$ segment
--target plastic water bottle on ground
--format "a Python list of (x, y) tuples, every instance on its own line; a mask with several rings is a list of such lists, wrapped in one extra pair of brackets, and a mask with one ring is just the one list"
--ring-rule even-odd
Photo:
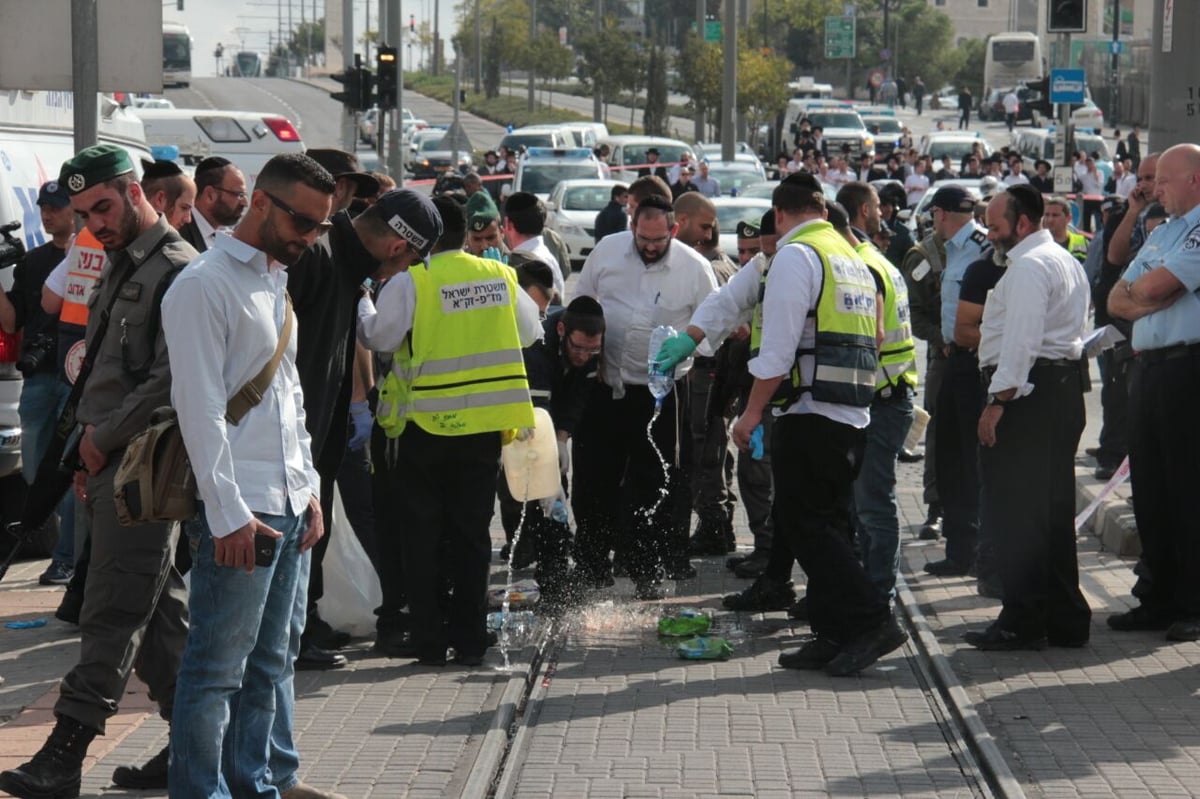
[(670, 392), (674, 385), (674, 367), (665, 372), (656, 365), (657, 356), (664, 343), (670, 338), (676, 335), (676, 330), (668, 325), (660, 325), (651, 333), (648, 356), (648, 387), (658, 406)]

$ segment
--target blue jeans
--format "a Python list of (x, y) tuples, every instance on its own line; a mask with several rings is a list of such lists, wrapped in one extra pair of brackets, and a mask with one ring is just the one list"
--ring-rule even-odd
[[(57, 421), (71, 389), (57, 374), (38, 373), (24, 379), (18, 408), (22, 429), (22, 474), (27, 484), (33, 484), (40, 463), (52, 439)], [(59, 538), (52, 556), (53, 562), (71, 565), (75, 562), (75, 550), (74, 529), (75, 507), (73, 491), (68, 491), (58, 505), (59, 525)]]
[(295, 653), (291, 644), (297, 607), (303, 608), (311, 556), (298, 550), (308, 514), (258, 515), (259, 520), (282, 533), (273, 565), (255, 568), (253, 572), (215, 565), (213, 539), (202, 510), (196, 523), (187, 525), (194, 549), (190, 602), (191, 625), (178, 679), (172, 723), (169, 789), (172, 799), (243, 797), (279, 797), (268, 760), (276, 717), (292, 718), (294, 701), (293, 684)]
[(890, 598), (894, 591), (899, 551), (899, 524), (895, 490), (897, 457), (902, 447), (912, 421), (913, 405), (911, 393), (907, 390), (890, 398), (876, 397), (870, 408), (871, 419), (866, 431), (866, 444), (861, 467), (852, 489), (857, 519), (857, 534), (865, 568), (871, 581), (882, 594)]

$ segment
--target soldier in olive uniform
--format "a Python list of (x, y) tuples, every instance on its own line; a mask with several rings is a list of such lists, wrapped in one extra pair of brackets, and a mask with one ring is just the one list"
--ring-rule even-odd
[[(63, 678), (55, 711), (58, 721), (48, 740), (29, 762), (0, 775), (0, 788), (17, 797), (76, 796), (79, 789), (82, 763), (90, 743), (117, 711), (132, 670), (147, 684), (165, 719), (171, 719), (177, 672), (187, 636), (186, 590), (173, 562), (178, 530), (174, 524), (158, 523), (122, 527), (115, 516), (113, 477), (129, 439), (146, 428), (152, 410), (170, 403), (170, 371), (159, 315), (160, 300), (173, 278), (198, 253), (152, 208), (135, 176), (131, 159), (121, 147), (103, 144), (85, 149), (64, 164), (58, 181), (69, 188), (73, 209), (108, 252), (108, 262), (92, 295), (86, 339), (96, 361), (76, 410), (83, 433), (79, 450), (86, 472), (86, 505), (91, 521), (92, 557), (80, 622), (81, 650), (79, 663)], [(123, 787), (139, 787), (138, 778), (159, 767), (165, 776), (167, 761), (165, 750), (144, 769), (118, 768), (113, 781)], [(106, 334), (97, 341), (97, 328), (105, 315), (110, 319)]]
[(936, 420), (935, 405), (946, 363), (945, 346), (941, 331), (941, 281), (945, 266), (945, 244), (936, 233), (931, 232), (907, 252), (900, 267), (908, 286), (911, 324), (914, 336), (927, 342), (926, 372), (923, 378), (924, 390), (924, 407), (932, 416), (926, 431), (926, 442), (923, 478), (924, 492), (923, 498), (928, 507), (927, 518), (920, 532), (920, 539), (931, 540), (939, 536), (941, 520), (941, 508), (937, 490), (935, 473), (936, 463), (933, 442), (936, 436)]
[(469, 217), (467, 241), (464, 247), (465, 251), (477, 256), (484, 257), (484, 252), (489, 249), (496, 249), (502, 257), (498, 260), (504, 260), (510, 251), (505, 243), (498, 212), (493, 208), (489, 211), (474, 214)]

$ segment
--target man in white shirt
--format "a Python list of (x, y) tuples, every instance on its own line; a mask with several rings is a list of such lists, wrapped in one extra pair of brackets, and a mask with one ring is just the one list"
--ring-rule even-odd
[(1009, 160), (1009, 172), (1003, 179), (1003, 183), (1008, 186), (1030, 183), (1028, 176), (1023, 173), (1023, 160), (1021, 156), (1017, 155), (1012, 155)]
[(1124, 199), (1128, 199), (1129, 195), (1137, 184), (1137, 176), (1130, 167), (1132, 162), (1127, 159), (1123, 161), (1117, 159), (1113, 164), (1113, 178), (1114, 188), (1112, 193)]
[(196, 194), (190, 222), (179, 228), (180, 235), (200, 253), (214, 245), (217, 229), (236, 225), (247, 207), (246, 183), (243, 173), (227, 159), (219, 156), (212, 156), (202, 160), (197, 166), (194, 176)]
[[(319, 500), (319, 478), (313, 465), (295, 356), (297, 334), (294, 327), (268, 389), (236, 426), (225, 421), (227, 403), (270, 363), (291, 310), (286, 298), (287, 266), (295, 262), (327, 228), (335, 182), (327, 171), (306, 155), (295, 153), (272, 157), (259, 175), (245, 217), (231, 235), (219, 235), (213, 248), (193, 261), (163, 298), (163, 319), (174, 379), (172, 397), (203, 505), (189, 532), (196, 554), (191, 575), (191, 625), (178, 680), (172, 734), (169, 785), (172, 797), (225, 797), (279, 793), (288, 799), (331, 797), (298, 781), (294, 756), (290, 774), (280, 770), (271, 745), (273, 726), (282, 724), (291, 736), (294, 664), (289, 649), (294, 614), (304, 612), (311, 548), (325, 533)], [(226, 736), (234, 736), (237, 746), (224, 746)]]
[(1011, 90), (1003, 97), (1002, 102), (1004, 108), (1007, 128), (1010, 133), (1013, 131), (1016, 124), (1016, 118), (1020, 108), (1020, 102), (1015, 89)]
[(1010, 264), (986, 301), (980, 330), (979, 363), (988, 390), (987, 403), (978, 424), (982, 489), (981, 524), (994, 531), (1004, 598), (1000, 617), (984, 631), (972, 631), (963, 636), (968, 644), (984, 650), (1042, 649), (1047, 645), (1077, 647), (1087, 644), (1091, 612), (1078, 586), (1074, 520), (1075, 507), (1074, 456), (1084, 426), (1082, 340), (1089, 314), (1090, 292), (1082, 266), (1042, 228), (1043, 196), (1030, 186), (1015, 186), (996, 196), (987, 207), (988, 238)]
[(864, 451), (870, 404), (874, 397), (878, 346), (882, 336), (881, 299), (869, 268), (827, 221), (823, 189), (810, 176), (792, 175), (775, 188), (772, 200), (777, 226), (785, 232), (766, 278), (761, 312), (756, 312), (749, 369), (755, 380), (746, 406), (732, 433), (738, 448), (748, 451), (752, 434), (766, 412), (775, 413), (771, 463), (777, 488), (773, 513), (776, 535), (785, 541), (808, 577), (808, 611), (815, 639), (797, 651), (783, 654), (779, 663), (786, 668), (824, 670), (835, 677), (856, 673), (903, 644), (907, 636), (894, 619), (886, 598), (872, 583), (851, 542), (850, 497)]
[(915, 208), (930, 186), (930, 181), (926, 173), (926, 159), (918, 158), (913, 165), (913, 172), (905, 179), (904, 187), (909, 208)]
[(686, 359), (674, 369), (675, 388), (661, 400), (661, 409), (650, 431), (667, 464), (662, 463), (647, 439), (647, 428), (656, 405), (648, 387), (649, 348), (652, 331), (663, 324), (683, 331), (696, 308), (717, 286), (710, 263), (693, 249), (674, 240), (677, 225), (669, 199), (653, 193), (638, 204), (631, 231), (612, 234), (599, 241), (585, 263), (576, 288), (577, 295), (594, 297), (605, 310), (606, 331), (601, 383), (597, 384), (574, 437), (572, 501), (577, 521), (576, 564), (582, 579), (595, 586), (612, 585), (610, 550), (623, 555), (640, 599), (661, 598), (661, 569), (671, 578), (694, 573), (686, 559), (686, 539), (690, 516), (688, 485), (691, 442), (687, 434), (688, 388), (685, 379), (693, 361)]
[(535, 195), (527, 192), (516, 192), (508, 197), (504, 206), (505, 217), (503, 230), (506, 244), (513, 251), (527, 252), (552, 268), (554, 279), (554, 289), (557, 299), (552, 299), (552, 305), (566, 305), (565, 283), (562, 266), (543, 240), (543, 232), (545, 228), (546, 210), (544, 203)]

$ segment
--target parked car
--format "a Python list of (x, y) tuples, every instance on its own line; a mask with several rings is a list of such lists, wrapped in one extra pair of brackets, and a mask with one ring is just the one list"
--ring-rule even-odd
[(719, 236), (721, 249), (736, 260), (737, 256), (737, 240), (736, 229), (739, 222), (746, 221), (758, 226), (764, 213), (771, 208), (770, 200), (755, 198), (722, 196), (712, 199), (716, 208), (720, 232)]
[(618, 181), (607, 179), (569, 179), (558, 182), (549, 196), (547, 203), (547, 226), (560, 234), (568, 246), (572, 267), (579, 269), (594, 247), (595, 219), (597, 215), (610, 201), (612, 188)]
[(464, 172), (472, 167), (471, 153), (460, 149), (455, 160), (450, 149), (443, 143), (446, 133), (440, 130), (440, 134), (423, 137), (417, 149), (413, 154), (409, 166), (412, 173), (416, 179), (436, 178), (440, 173), (450, 170)]
[(734, 161), (709, 160), (709, 176), (718, 181), (722, 195), (737, 195), (747, 186), (763, 182), (767, 179), (765, 168), (759, 159), (754, 154), (736, 154)]
[(589, 147), (559, 149), (531, 147), (519, 158), (512, 188), (513, 192), (526, 192), (535, 194), (546, 201), (557, 184), (565, 180), (592, 178), (597, 179), (606, 177), (605, 167)]

